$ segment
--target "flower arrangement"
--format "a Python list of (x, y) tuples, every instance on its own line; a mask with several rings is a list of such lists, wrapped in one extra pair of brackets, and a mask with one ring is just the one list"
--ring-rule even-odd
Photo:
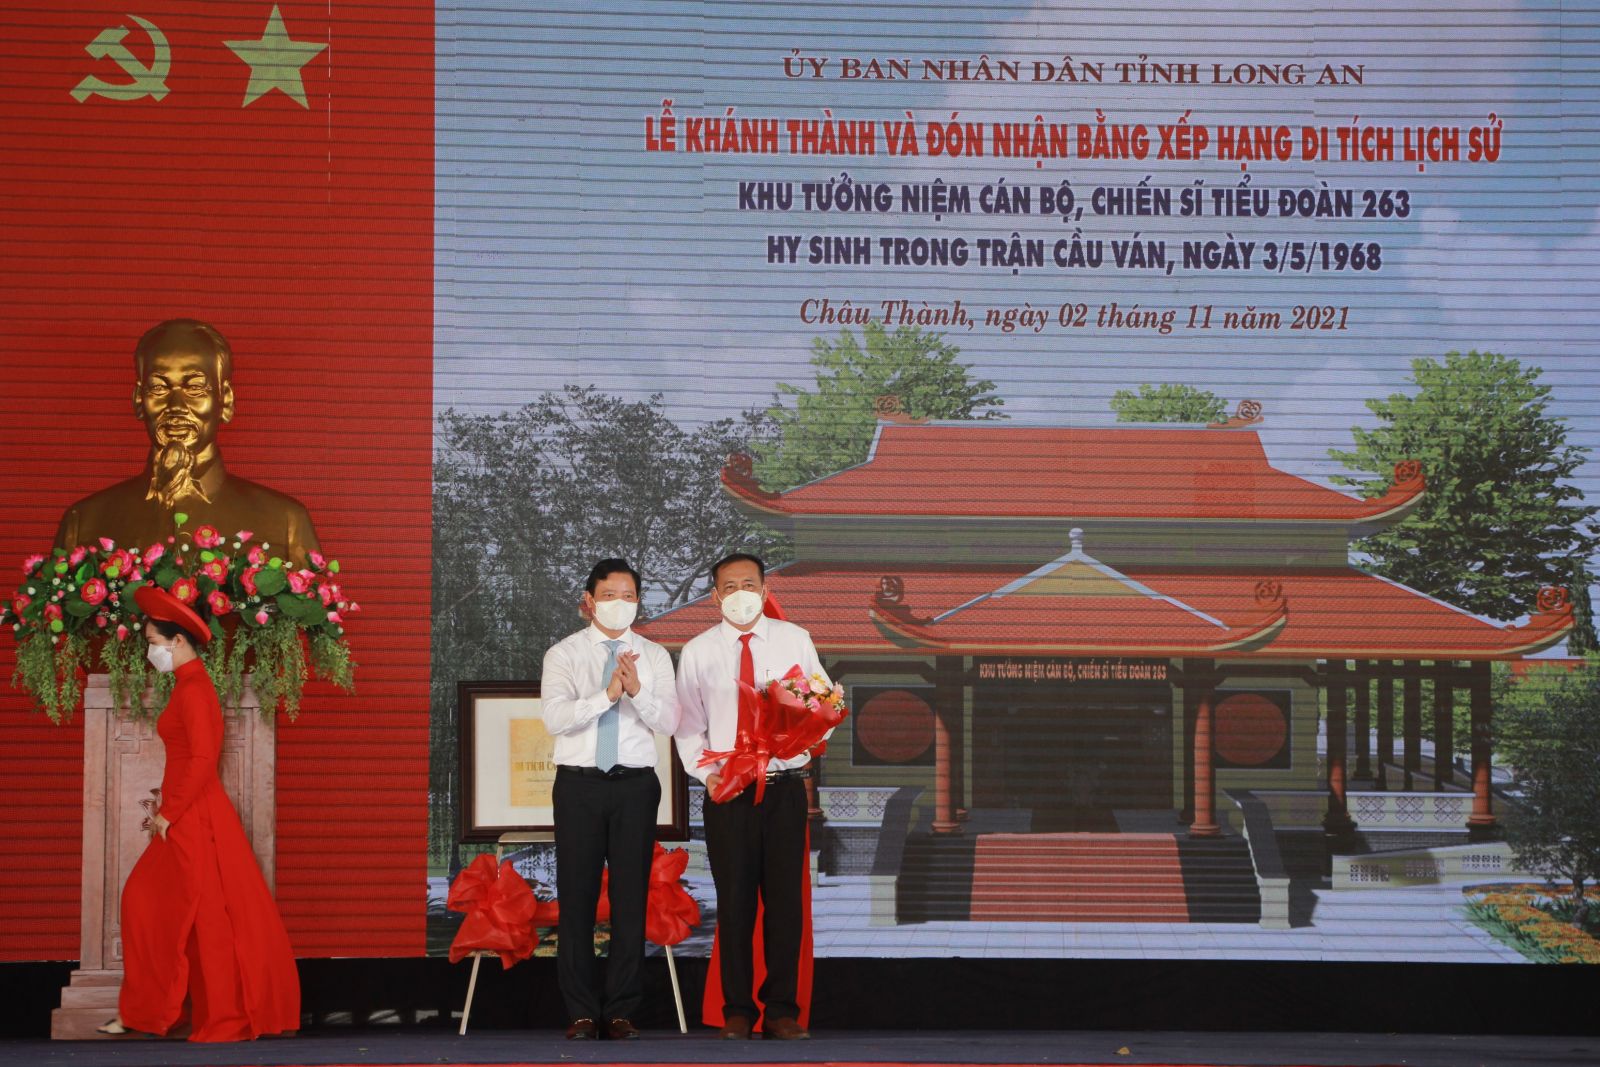
[(82, 699), (82, 678), (94, 660), (95, 644), (117, 707), (141, 719), (152, 719), (169, 695), (173, 677), (148, 668), (142, 620), (132, 594), (140, 585), (153, 582), (188, 604), (202, 603), (210, 610), (213, 639), (201, 647), (201, 656), (225, 707), (237, 708), (245, 690), (247, 667), (265, 718), (281, 710), (292, 720), (297, 715), (309, 665), (312, 672), (348, 691), (353, 688), (353, 664), (344, 634), (344, 618), (360, 609), (338, 586), (339, 563), (312, 552), (307, 567), (297, 569), (243, 529), (228, 537), (209, 524), (187, 531), (187, 515), (176, 513), (174, 535), (143, 548), (117, 546), (111, 539), (28, 557), (22, 564), (23, 580), (12, 600), (0, 610), (0, 625), (9, 625), (17, 642), (17, 665), (12, 679), (54, 723), (70, 719)]
[[(1496, 885), (1465, 887), (1468, 913), (1476, 923), (1535, 962), (1573, 963), (1600, 963), (1600, 942), (1581, 926), (1559, 914), (1562, 902), (1557, 902), (1555, 889), (1535, 884)], [(1588, 887), (1585, 897), (1600, 901), (1600, 888)]]
[(705, 751), (698, 762), (703, 768), (722, 762), (718, 785), (711, 795), (714, 802), (722, 803), (742, 792), (748, 785), (755, 784), (754, 804), (764, 801), (765, 776), (772, 759), (790, 759), (803, 753), (820, 751), (828, 733), (848, 715), (843, 693), (818, 672), (808, 676), (799, 665), (793, 666), (783, 677), (758, 688), (739, 681), (739, 701), (735, 748), (725, 751)]

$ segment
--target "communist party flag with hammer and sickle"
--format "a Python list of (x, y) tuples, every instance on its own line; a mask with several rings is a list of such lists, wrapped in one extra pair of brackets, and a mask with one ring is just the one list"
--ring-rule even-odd
[[(404, 955), (422, 952), (424, 916), (416, 892), (426, 876), (428, 659), (433, 275), (434, 4), (423, 0), (76, 0), (0, 5), (0, 128), (5, 131), (0, 183), (0, 444), (8, 469), (0, 484), (0, 560), (48, 550), (64, 507), (140, 471), (149, 446), (131, 407), (134, 344), (149, 327), (175, 317), (211, 323), (232, 345), (236, 416), (218, 435), (228, 472), (294, 496), (308, 507), (325, 548), (338, 556), (371, 624), (349, 629), (359, 679), (353, 696), (310, 688), (301, 721), (277, 731), (277, 899), (300, 955)], [(16, 790), (39, 801), (24, 824), (0, 841), (0, 865), (32, 871), (48, 853), (60, 876), (30, 875), (8, 891), (6, 912), (30, 917), (0, 928), (0, 959), (77, 958), (82, 726), (52, 727), (30, 712), (22, 695), (0, 685), (0, 747), (23, 754)], [(0, 640), (0, 677), (11, 677), (14, 648)], [(358, 841), (360, 867), (339, 862)]]

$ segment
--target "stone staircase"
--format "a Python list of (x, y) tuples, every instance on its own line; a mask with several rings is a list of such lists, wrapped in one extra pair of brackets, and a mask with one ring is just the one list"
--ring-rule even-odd
[(940, 920), (1094, 922), (1258, 922), (1261, 906), (1247, 845), (1239, 837), (1193, 840), (1181, 835), (1128, 833), (993, 833), (964, 837), (915, 836), (908, 841), (897, 889), (897, 916), (901, 922)]

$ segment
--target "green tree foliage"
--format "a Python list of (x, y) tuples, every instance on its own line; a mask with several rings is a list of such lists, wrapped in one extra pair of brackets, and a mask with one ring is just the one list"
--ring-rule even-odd
[(1421, 460), (1428, 488), (1422, 503), (1406, 520), (1356, 542), (1375, 570), (1408, 586), (1489, 617), (1509, 620), (1530, 611), (1541, 585), (1569, 585), (1572, 557), (1587, 558), (1600, 542), (1591, 525), (1597, 507), (1585, 505), (1571, 479), (1588, 450), (1568, 442), (1566, 422), (1548, 413), (1549, 387), (1537, 383), (1540, 370), (1494, 353), (1448, 353), (1442, 362), (1422, 357), (1411, 362), (1415, 394), (1398, 393), (1366, 403), (1382, 422), (1374, 431), (1354, 427), (1354, 450), (1329, 450), (1331, 455), (1362, 476), (1339, 476), (1336, 481), (1359, 487), (1366, 497), (1380, 496), (1392, 482), (1394, 464), (1407, 459)]
[(1222, 421), (1227, 415), (1226, 401), (1212, 392), (1183, 384), (1141, 384), (1136, 392), (1127, 389), (1117, 390), (1109, 403), (1119, 422), (1164, 423), (1206, 423)]
[(1600, 658), (1589, 657), (1582, 668), (1571, 672), (1560, 666), (1540, 668), (1496, 688), (1497, 751), (1513, 771), (1517, 802), (1507, 808), (1503, 819), (1508, 841), (1520, 866), (1572, 883), (1572, 919), (1583, 926), (1587, 920), (1584, 886), (1600, 882)]
[(539, 679), (545, 649), (583, 624), (577, 610), (584, 580), (595, 559), (624, 556), (643, 573), (646, 612), (677, 606), (709, 588), (708, 565), (735, 547), (785, 559), (787, 544), (737, 514), (718, 481), (727, 454), (746, 450), (759, 416), (752, 413), (688, 430), (667, 418), (659, 395), (633, 402), (597, 390), (569, 386), (511, 412), (479, 415), (446, 410), (437, 419), (434, 476), (432, 655), (432, 840), (436, 859), (453, 843), (456, 760), (454, 712), (458, 680)]
[(974, 379), (968, 366), (958, 362), (959, 348), (944, 342), (942, 335), (903, 326), (891, 333), (876, 321), (863, 327), (861, 341), (847, 328), (834, 341), (818, 337), (812, 345), (816, 378), (811, 388), (779, 382), (777, 402), (767, 410), (768, 430), (754, 446), (755, 476), (767, 490), (783, 491), (865, 461), (877, 425), (879, 397), (897, 397), (900, 412), (914, 418), (949, 419), (998, 419), (1003, 401), (992, 393), (994, 381)]
[(1574, 557), (1570, 562), (1571, 573), (1569, 587), (1574, 610), (1574, 624), (1567, 641), (1567, 650), (1570, 655), (1589, 655), (1600, 651), (1600, 645), (1595, 628), (1593, 606), (1590, 588), (1594, 578), (1582, 559)]

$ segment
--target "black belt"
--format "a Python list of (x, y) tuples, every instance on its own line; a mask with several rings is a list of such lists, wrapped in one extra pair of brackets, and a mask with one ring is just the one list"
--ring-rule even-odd
[(558, 765), (557, 774), (570, 774), (583, 777), (616, 780), (656, 773), (653, 767), (643, 767), (616, 766), (608, 771), (601, 770), (597, 767), (583, 766)]
[(809, 777), (809, 765), (769, 772), (765, 776), (765, 780), (768, 784), (791, 779), (803, 779)]

